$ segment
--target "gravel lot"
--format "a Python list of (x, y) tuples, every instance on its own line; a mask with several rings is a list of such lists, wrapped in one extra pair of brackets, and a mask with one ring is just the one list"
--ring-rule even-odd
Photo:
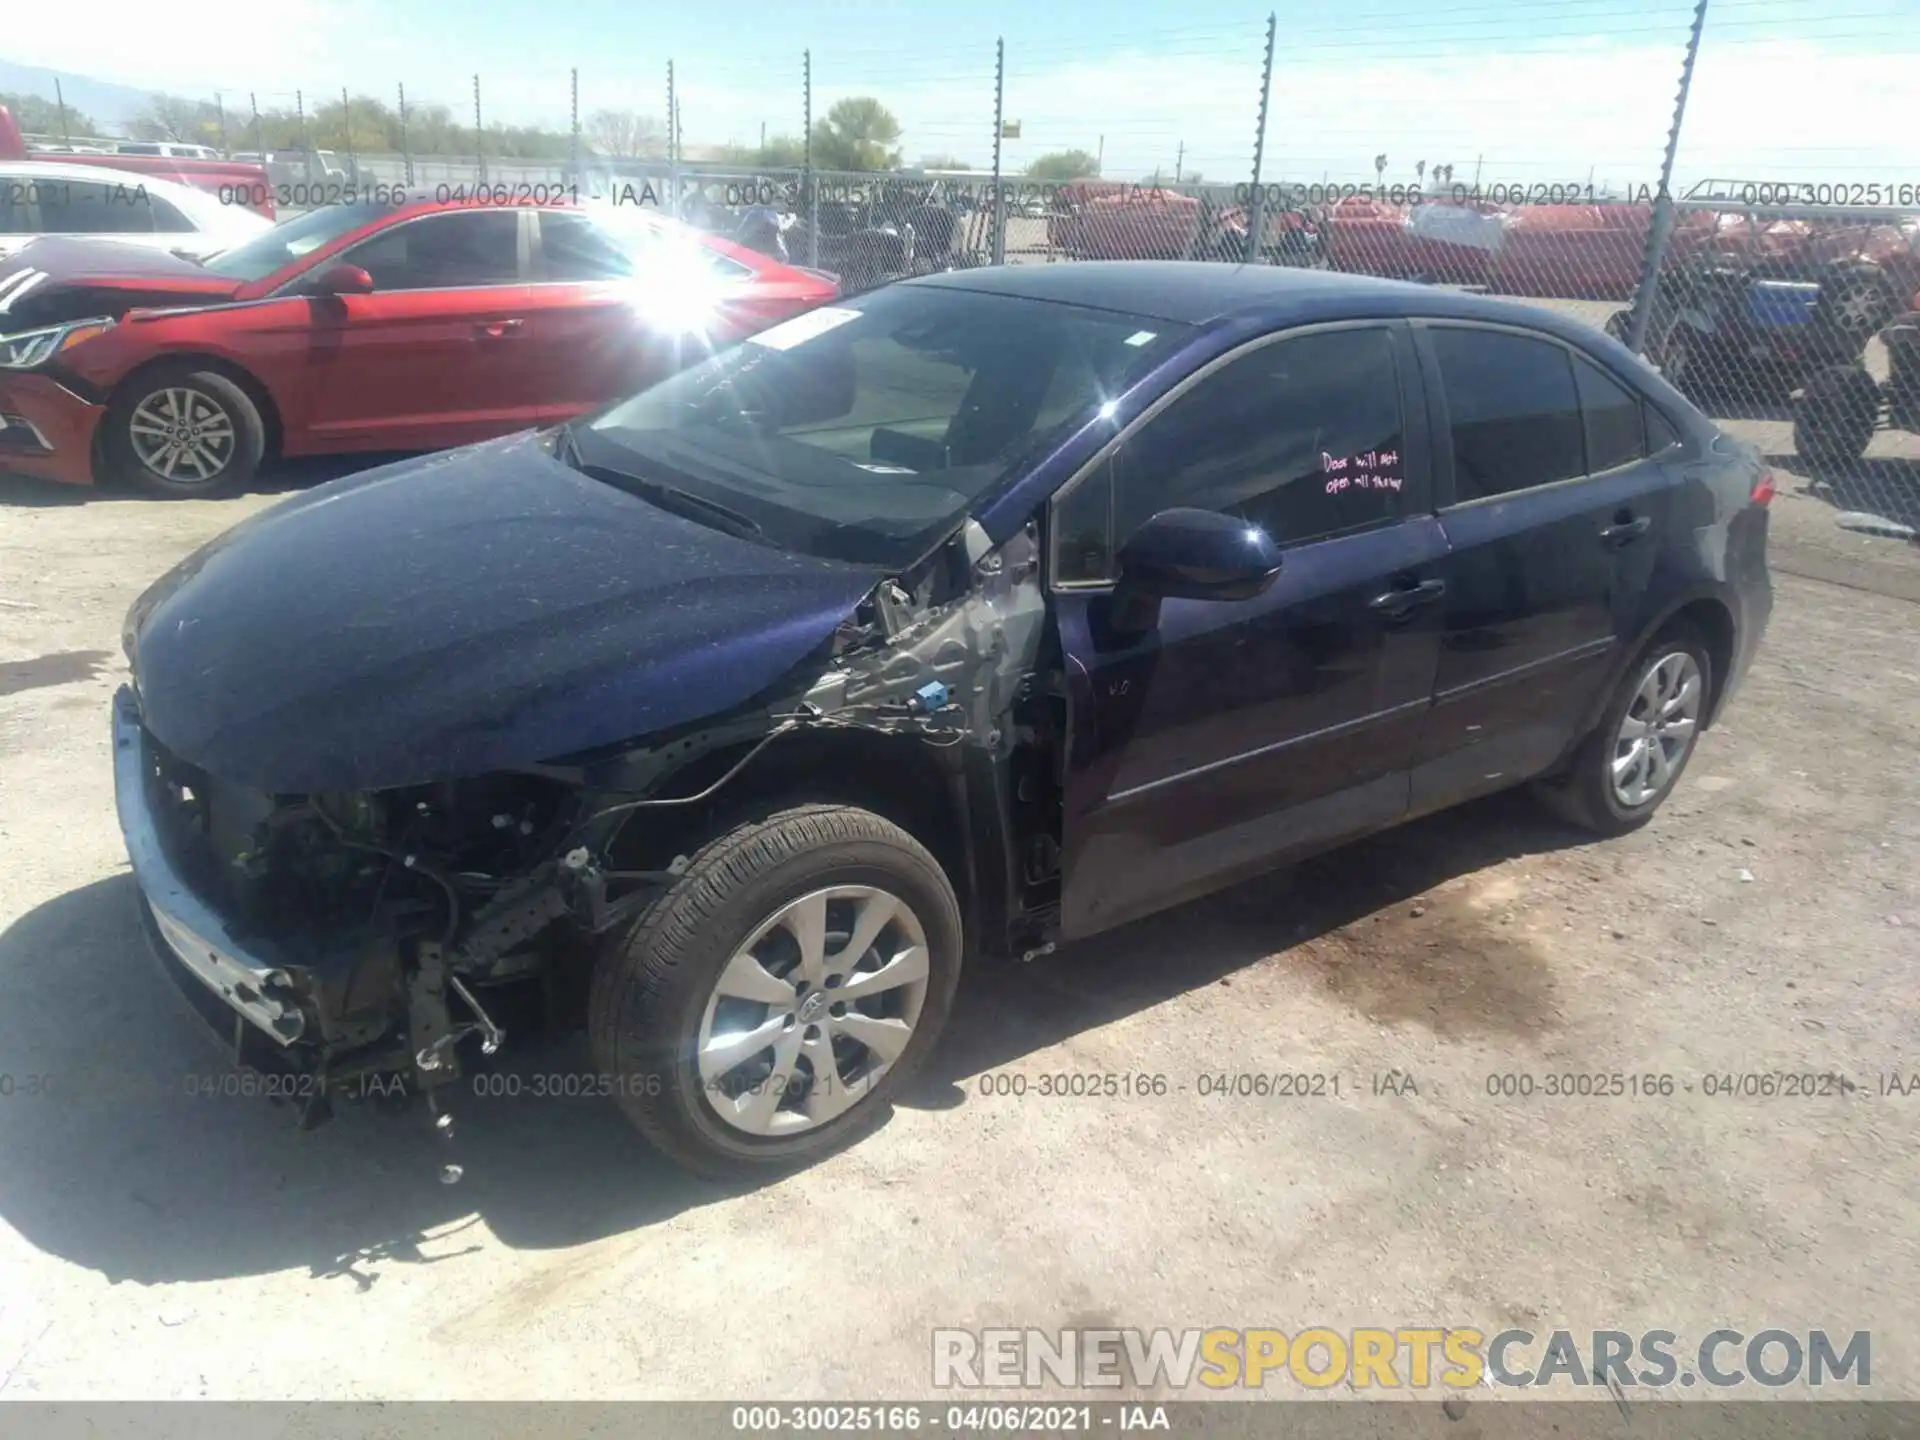
[[(925, 1397), (934, 1326), (1436, 1324), (1505, 1327), (1872, 1330), (1874, 1398), (1920, 1397), (1913, 1195), (1920, 1191), (1920, 1101), (1881, 1095), (1881, 1076), (1920, 1072), (1920, 827), (1912, 746), (1920, 693), (1911, 553), (1833, 529), (1831, 502), (1792, 483), (1775, 508), (1782, 568), (1832, 570), (1858, 589), (1781, 574), (1771, 636), (1740, 696), (1655, 824), (1622, 842), (1586, 844), (1510, 795), (1424, 822), (1034, 964), (971, 973), (948, 1043), (886, 1128), (864, 1146), (785, 1183), (742, 1195), (704, 1189), (655, 1163), (602, 1101), (472, 1101), (463, 1185), (440, 1187), (423, 1121), (352, 1112), (311, 1135), (259, 1101), (184, 1096), (181, 1077), (219, 1068), (142, 946), (112, 804), (106, 702), (124, 673), (118, 626), (132, 596), (176, 557), (274, 498), (164, 504), (0, 484), (0, 1070), (16, 1092), (0, 1100), (0, 1392), (9, 1398)], [(1667, 1098), (1493, 1100), (1488, 1076), (1569, 1071), (1672, 1074), (1684, 1088)], [(990, 1096), (983, 1076), (1164, 1074), (1169, 1094), (1128, 1100)], [(1727, 1100), (1702, 1094), (1709, 1072), (1842, 1071), (1858, 1088), (1841, 1098)], [(1201, 1096), (1203, 1073), (1337, 1073), (1338, 1100)], [(581, 1066), (572, 1041), (509, 1048), (523, 1075)], [(1374, 1095), (1388, 1071), (1414, 1077), (1418, 1094)], [(62, 1098), (22, 1094), (29, 1075), (53, 1075)]]

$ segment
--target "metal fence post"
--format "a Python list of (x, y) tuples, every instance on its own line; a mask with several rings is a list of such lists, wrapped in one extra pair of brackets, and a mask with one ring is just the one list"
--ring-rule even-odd
[(231, 158), (231, 149), (226, 119), (225, 115), (223, 98), (220, 92), (216, 90), (215, 95), (216, 108), (221, 139), (221, 147), (224, 158)]
[(668, 187), (667, 212), (677, 218), (680, 214), (680, 194), (675, 67), (674, 60), (667, 61), (667, 114)]
[(1641, 275), (1632, 306), (1626, 343), (1635, 353), (1642, 353), (1657, 291), (1659, 275), (1673, 227), (1673, 207), (1670, 185), (1683, 118), (1709, 0), (1697, 0), (1685, 55), (1646, 246)]
[(255, 93), (249, 91), (249, 104), (252, 117), (252, 125), (255, 151), (264, 166), (267, 154), (263, 141), (262, 123)]
[(993, 199), (991, 241), (991, 263), (997, 265), (1005, 263), (1005, 237), (1006, 219), (1001, 179), (1004, 100), (1004, 37), (996, 39), (996, 54), (994, 104), (994, 130), (992, 160)]
[(1248, 208), (1248, 254), (1242, 259), (1249, 263), (1259, 263), (1263, 253), (1264, 231), (1264, 199), (1262, 181), (1265, 133), (1268, 121), (1277, 25), (1276, 13), (1270, 11), (1267, 24), (1251, 181), (1250, 202)]
[(296, 90), (296, 117), (303, 155), (303, 161), (305, 178), (311, 183), (312, 177), (313, 154), (310, 134), (308, 130), (304, 109), (303, 91)]
[(476, 162), (477, 180), (483, 184), (486, 178), (480, 84), (480, 78), (476, 72), (473, 76), (473, 93), (476, 147)]
[(342, 89), (343, 111), (343, 126), (347, 159), (347, 178), (349, 183), (357, 183), (357, 165), (351, 128), (351, 118), (350, 99), (347, 86), (343, 85)]
[(55, 80), (56, 102), (63, 144), (71, 145), (71, 140), (63, 93), (57, 76)]
[(811, 101), (811, 56), (809, 48), (803, 51), (803, 150), (804, 178), (808, 219), (808, 265), (817, 269), (819, 261), (819, 221), (817, 183), (813, 168), (813, 135)]
[(570, 70), (570, 124), (567, 183), (576, 187), (579, 183), (579, 152), (580, 128), (578, 97), (578, 71), (576, 67)]
[(415, 181), (413, 162), (410, 153), (407, 124), (407, 106), (405, 98), (404, 81), (397, 84), (399, 141), (404, 170), (404, 178), (406, 186), (411, 187)]

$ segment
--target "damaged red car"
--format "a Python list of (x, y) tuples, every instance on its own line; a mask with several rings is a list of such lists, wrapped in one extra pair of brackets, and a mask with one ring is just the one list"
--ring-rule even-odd
[(793, 267), (636, 207), (511, 204), (444, 193), (387, 194), (312, 211), (202, 262), (99, 240), (37, 239), (0, 268), (0, 469), (82, 486), (108, 479), (160, 496), (206, 496), (238, 490), (269, 457), (439, 449), (577, 416), (739, 338), (836, 296), (834, 275)]

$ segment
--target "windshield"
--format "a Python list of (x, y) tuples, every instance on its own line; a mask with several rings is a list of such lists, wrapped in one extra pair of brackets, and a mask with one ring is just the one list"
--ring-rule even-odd
[(205, 269), (244, 281), (258, 281), (346, 233), (392, 212), (392, 206), (366, 202), (324, 206), (279, 224), (255, 238), (205, 261)]
[(928, 285), (895, 285), (852, 301), (806, 312), (656, 386), (592, 420), (580, 449), (589, 470), (627, 469), (637, 481), (669, 486), (744, 517), (772, 544), (821, 556), (894, 568), (911, 563), (965, 512), (1125, 388), (1190, 331), (1184, 326), (1128, 314)]

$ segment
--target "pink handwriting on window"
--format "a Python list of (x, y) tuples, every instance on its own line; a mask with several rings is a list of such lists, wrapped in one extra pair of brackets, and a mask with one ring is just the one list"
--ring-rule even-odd
[(1401, 476), (1384, 472), (1397, 468), (1400, 458), (1398, 451), (1365, 451), (1347, 458), (1336, 458), (1327, 452), (1322, 451), (1322, 470), (1328, 477), (1325, 488), (1327, 494), (1336, 494), (1349, 488), (1401, 490), (1404, 482)]

